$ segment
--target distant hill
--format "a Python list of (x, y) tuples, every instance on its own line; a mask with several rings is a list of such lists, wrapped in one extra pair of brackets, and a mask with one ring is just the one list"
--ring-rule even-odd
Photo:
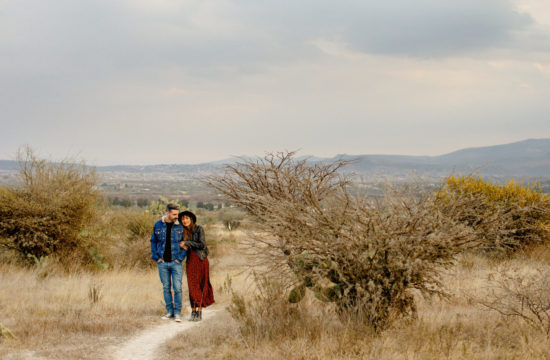
[(359, 155), (355, 156), (341, 155), (326, 160), (343, 159), (357, 159), (349, 168), (360, 174), (371, 174), (378, 173), (386, 175), (399, 175), (415, 171), (420, 174), (445, 175), (452, 172), (459, 173), (470, 173), (474, 172), (481, 175), (487, 175), (507, 177), (511, 176), (542, 177), (550, 176), (550, 139), (529, 139), (522, 141), (508, 144), (493, 146), (462, 149), (451, 153), (437, 156), (370, 155)]
[(6, 160), (0, 160), (0, 170), (15, 170), (19, 169), (19, 166), (17, 162), (16, 161)]
[[(445, 176), (452, 172), (459, 173), (468, 173), (475, 172), (481, 175), (488, 175), (500, 177), (550, 177), (550, 139), (529, 139), (523, 141), (507, 144), (483, 147), (468, 148), (437, 156), (374, 155), (353, 155), (341, 154), (331, 158), (323, 158), (309, 157), (309, 161), (315, 162), (324, 161), (332, 161), (338, 159), (351, 159), (356, 160), (346, 168), (364, 177), (381, 175), (390, 176), (404, 176), (416, 171), (420, 175)], [(236, 162), (237, 157), (223, 160), (193, 165), (185, 164), (165, 164), (142, 166), (121, 165), (117, 166), (97, 166), (98, 172), (151, 173), (175, 173), (188, 176), (221, 171), (223, 164)], [(0, 170), (12, 170), (17, 169), (17, 162), (7, 160), (0, 160)]]

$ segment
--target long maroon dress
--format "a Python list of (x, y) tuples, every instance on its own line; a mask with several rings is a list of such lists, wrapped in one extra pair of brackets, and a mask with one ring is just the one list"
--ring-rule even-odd
[(215, 302), (213, 291), (209, 276), (209, 262), (207, 257), (201, 261), (195, 250), (188, 250), (186, 266), (187, 280), (189, 291), (189, 296), (191, 307), (207, 307)]

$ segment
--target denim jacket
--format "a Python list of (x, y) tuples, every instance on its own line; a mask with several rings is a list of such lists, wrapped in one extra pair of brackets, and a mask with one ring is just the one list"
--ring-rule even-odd
[[(152, 235), (150, 240), (151, 246), (152, 259), (156, 261), (163, 258), (165, 247), (166, 231), (167, 227), (163, 216), (162, 220), (157, 221), (154, 226)], [(171, 236), (171, 243), (172, 259), (181, 262), (185, 259), (187, 251), (179, 247), (179, 243), (183, 240), (183, 226), (177, 221), (172, 225)]]

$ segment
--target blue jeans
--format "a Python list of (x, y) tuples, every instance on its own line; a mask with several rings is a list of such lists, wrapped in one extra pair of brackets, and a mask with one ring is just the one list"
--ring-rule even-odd
[[(182, 302), (182, 263), (170, 262), (162, 262), (158, 263), (159, 276), (163, 286), (163, 292), (167, 313), (178, 315), (181, 314)], [(174, 296), (172, 302), (172, 293), (171, 288), (173, 287)]]

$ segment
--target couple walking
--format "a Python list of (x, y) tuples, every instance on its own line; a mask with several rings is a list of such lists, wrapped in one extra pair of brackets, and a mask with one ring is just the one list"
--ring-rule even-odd
[(181, 322), (182, 294), (182, 282), (183, 262), (186, 257), (186, 270), (190, 304), (192, 312), (189, 321), (198, 321), (202, 320), (202, 309), (214, 303), (214, 297), (209, 275), (208, 249), (206, 245), (204, 229), (196, 223), (196, 215), (189, 211), (179, 212), (179, 206), (169, 203), (166, 208), (166, 213), (164, 217), (155, 223), (151, 240), (152, 259), (157, 262), (159, 275), (163, 288), (163, 292), (167, 313), (162, 319), (173, 319), (177, 322)]

